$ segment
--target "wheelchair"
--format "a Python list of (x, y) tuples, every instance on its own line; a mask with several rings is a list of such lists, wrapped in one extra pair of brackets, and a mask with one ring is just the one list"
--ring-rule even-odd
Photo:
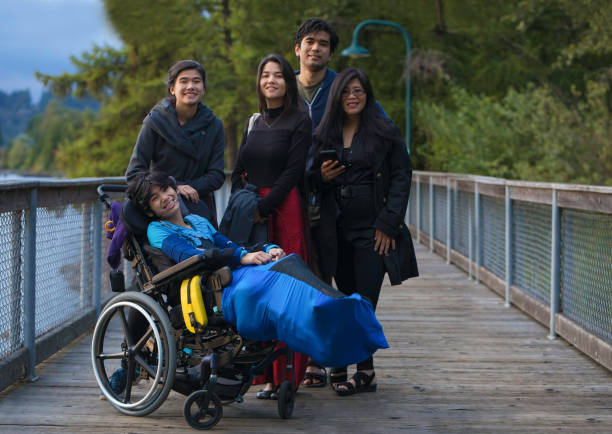
[[(287, 374), (295, 378), (292, 352), (286, 348), (275, 349), (275, 343), (264, 343), (242, 339), (233, 325), (223, 320), (221, 302), (222, 289), (231, 283), (232, 275), (229, 267), (218, 267), (215, 261), (202, 255), (174, 264), (159, 250), (149, 245), (146, 240), (146, 229), (150, 220), (129, 198), (122, 207), (121, 220), (127, 232), (122, 248), (124, 257), (132, 263), (134, 282), (138, 290), (125, 292), (125, 284), (116, 274), (110, 278), (112, 290), (119, 293), (107, 302), (96, 323), (92, 340), (91, 352), (94, 375), (106, 400), (121, 413), (134, 416), (145, 416), (159, 408), (172, 389), (187, 396), (184, 406), (184, 417), (191, 427), (204, 430), (213, 428), (223, 417), (223, 405), (242, 402), (255, 376), (262, 374), (280, 356), (287, 356)], [(278, 393), (278, 413), (281, 418), (288, 418), (292, 415), (295, 399), (295, 381), (283, 381)], [(127, 186), (104, 184), (98, 187), (98, 197), (110, 211), (113, 202), (108, 194), (125, 192)], [(113, 374), (121, 369), (125, 374), (119, 388)]]

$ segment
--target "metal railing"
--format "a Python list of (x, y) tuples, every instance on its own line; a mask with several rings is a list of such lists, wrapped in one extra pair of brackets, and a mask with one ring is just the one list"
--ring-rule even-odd
[[(456, 264), (503, 296), (508, 306), (513, 303), (550, 327), (550, 337), (559, 334), (608, 368), (612, 366), (612, 188), (522, 182), (462, 175), (415, 172), (406, 220), (416, 239)], [(106, 261), (102, 259), (108, 243), (102, 235), (103, 220), (106, 214), (96, 196), (96, 187), (102, 183), (124, 183), (124, 178), (88, 178), (72, 180), (0, 181), (0, 373), (0, 391), (20, 378), (35, 379), (35, 365), (92, 328), (104, 298), (109, 296)], [(215, 193), (218, 217), (222, 215), (229, 197), (230, 184), (227, 177), (224, 186)]]
[(515, 305), (548, 327), (551, 340), (558, 334), (607, 368), (612, 370), (612, 187), (524, 182), (477, 176), (415, 171), (406, 222), (417, 240), (466, 271), (469, 277), (484, 283), (503, 297), (507, 306)]
[(33, 180), (4, 181), (0, 183), (0, 372), (0, 390), (20, 378), (36, 379), (35, 365), (88, 330), (94, 322), (101, 305), (101, 298), (108, 290), (102, 279), (102, 204), (96, 200), (96, 186), (102, 182), (125, 182), (120, 178), (60, 180), (38, 178)]
[[(109, 242), (102, 234), (107, 213), (97, 199), (96, 188), (103, 183), (125, 183), (124, 177), (64, 180), (48, 179), (0, 181), (0, 373), (0, 391), (20, 378), (36, 380), (35, 366), (91, 328), (101, 308), (103, 300), (111, 295), (107, 275), (110, 270), (104, 257)], [(228, 175), (223, 187), (215, 193), (218, 215), (221, 216), (229, 198), (230, 184)], [(130, 277), (130, 265), (125, 261), (126, 282)]]

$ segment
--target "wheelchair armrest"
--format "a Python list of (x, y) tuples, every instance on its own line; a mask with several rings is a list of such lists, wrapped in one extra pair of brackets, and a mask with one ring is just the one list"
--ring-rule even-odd
[(219, 269), (218, 269), (211, 273), (206, 282), (206, 286), (207, 290), (212, 291), (214, 296), (216, 306), (221, 310), (222, 302), (222, 297), (223, 289), (231, 284), (233, 279), (232, 270), (227, 266), (225, 266)]
[[(196, 274), (206, 268), (205, 265), (208, 259), (201, 255), (195, 255), (179, 263), (174, 265), (155, 275), (145, 286), (144, 290), (157, 286), (165, 284), (171, 281), (185, 278)], [(206, 283), (208, 288), (216, 292), (232, 283), (232, 271), (228, 266), (224, 266), (210, 273)]]
[(202, 267), (205, 262), (205, 258), (201, 255), (195, 255), (175, 265), (174, 265), (155, 275), (153, 277), (149, 283), (145, 285), (145, 289), (150, 289), (146, 286), (150, 287), (164, 284), (186, 275), (193, 275), (196, 271)]

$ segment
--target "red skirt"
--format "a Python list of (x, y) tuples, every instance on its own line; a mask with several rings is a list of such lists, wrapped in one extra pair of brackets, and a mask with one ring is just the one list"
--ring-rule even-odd
[[(297, 188), (294, 187), (287, 196), (280, 206), (269, 215), (268, 224), (269, 241), (280, 246), (287, 254), (296, 253), (306, 262), (308, 262), (308, 253), (305, 231), (305, 223), (301, 200)], [(254, 384), (272, 383), (277, 387), (285, 380), (291, 380), (291, 373), (286, 370), (287, 361), (285, 356), (280, 356), (265, 373), (255, 378)], [(293, 360), (295, 375), (294, 381), (297, 388), (302, 382), (307, 367), (308, 355), (295, 352)], [(265, 197), (269, 192), (271, 188), (260, 188), (258, 192), (261, 197)], [(286, 346), (283, 342), (278, 342), (275, 349)]]

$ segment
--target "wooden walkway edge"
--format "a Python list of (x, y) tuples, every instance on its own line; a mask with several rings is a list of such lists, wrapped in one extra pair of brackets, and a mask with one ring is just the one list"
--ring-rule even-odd
[[(515, 308), (505, 308), (503, 300), (485, 287), (467, 279), (466, 274), (420, 246), (416, 246), (421, 276), (394, 287), (384, 284), (377, 313), (391, 347), (375, 354), (375, 364), (379, 385), (378, 392), (338, 398), (330, 388), (316, 389), (300, 388), (293, 417), (287, 420), (278, 419), (275, 402), (256, 400), (252, 389), (243, 403), (224, 407), (224, 416), (212, 432), (253, 433), (383, 433), (394, 432), (437, 433), (460, 432), (471, 433), (524, 432), (612, 432), (612, 374), (562, 340), (549, 340), (545, 329)], [(37, 367), (38, 382), (13, 385), (0, 394), (0, 432), (93, 433), (119, 433), (196, 432), (187, 425), (182, 416), (184, 397), (173, 392), (159, 410), (144, 418), (125, 416), (114, 410), (108, 402), (99, 400), (99, 391), (92, 372), (90, 357), (91, 332)]]

